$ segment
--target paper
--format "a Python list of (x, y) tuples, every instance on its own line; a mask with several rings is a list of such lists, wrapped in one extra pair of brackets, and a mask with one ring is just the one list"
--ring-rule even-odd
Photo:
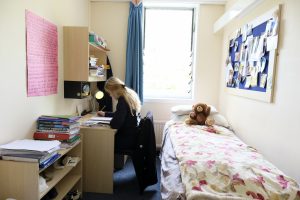
[(261, 61), (257, 61), (256, 63), (256, 67), (258, 72), (261, 72)]
[(230, 47), (233, 47), (235, 42), (234, 42), (233, 38), (231, 41), (230, 39)]
[(241, 63), (239, 66), (238, 74), (242, 75), (244, 70), (244, 65)]
[(246, 82), (244, 87), (246, 88), (250, 88), (251, 82), (251, 76), (247, 76), (246, 78)]
[(266, 65), (266, 59), (267, 58), (263, 57), (261, 59), (261, 65), (260, 72), (263, 73)]
[(267, 23), (265, 32), (266, 36), (273, 36), (277, 35), (278, 29), (278, 18), (277, 16), (273, 18), (268, 21)]
[(256, 87), (257, 86), (258, 78), (258, 72), (255, 67), (253, 67), (251, 73), (251, 87)]
[(260, 78), (260, 82), (259, 86), (262, 88), (265, 88), (266, 83), (267, 79), (267, 74), (261, 74)]
[(240, 62), (245, 62), (246, 61), (248, 56), (247, 53), (248, 52), (245, 45), (243, 44), (241, 45), (240, 54)]
[(237, 61), (234, 65), (234, 70), (235, 72), (239, 71), (239, 63)]
[(57, 92), (58, 70), (58, 41), (57, 26), (34, 14), (26, 10), (26, 39), (27, 73), (27, 96), (44, 96), (58, 93)]
[(252, 31), (253, 25), (252, 24), (248, 24), (247, 29), (247, 33), (248, 37), (250, 35), (252, 35)]
[(91, 118), (83, 124), (88, 126), (88, 125), (92, 126), (90, 125), (95, 125), (99, 123), (104, 124), (110, 124), (110, 121), (113, 119), (110, 117), (93, 117)]
[(238, 52), (235, 53), (234, 61), (239, 61), (240, 59), (240, 53)]
[(267, 37), (267, 51), (269, 51), (277, 49), (278, 41), (278, 35), (274, 36)]
[(242, 31), (242, 42), (245, 42), (247, 38), (248, 33), (247, 35), (248, 31), (248, 24), (247, 24), (243, 26)]
[(247, 61), (245, 61), (243, 65), (244, 65), (242, 73), (241, 73), (244, 78), (245, 76), (250, 74), (249, 69), (249, 62)]
[(113, 119), (110, 117), (93, 117), (89, 119), (92, 121), (110, 121)]
[(264, 50), (265, 37), (261, 36), (259, 37), (255, 37), (254, 40), (253, 46), (250, 58), (251, 61), (259, 61), (264, 54), (265, 53)]
[(241, 34), (241, 28), (240, 28), (236, 30), (235, 39), (239, 37)]
[(55, 140), (49, 141), (33, 140), (26, 139), (22, 140), (16, 140), (10, 143), (6, 144), (0, 146), (1, 149), (22, 150), (27, 150), (44, 152), (48, 151), (49, 152), (53, 149), (57, 148), (60, 144), (60, 142)]
[(234, 52), (237, 52), (238, 48), (238, 41), (235, 41), (234, 44)]
[(233, 82), (232, 82), (234, 71), (231, 63), (228, 63), (227, 67), (226, 68), (226, 82), (227, 86), (232, 86)]

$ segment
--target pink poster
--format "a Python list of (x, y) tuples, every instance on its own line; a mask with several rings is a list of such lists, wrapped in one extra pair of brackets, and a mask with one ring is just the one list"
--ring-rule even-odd
[(27, 96), (44, 96), (53, 94), (57, 94), (58, 70), (58, 39), (57, 26), (54, 24), (42, 18), (27, 10), (26, 11), (26, 42), (27, 64)]

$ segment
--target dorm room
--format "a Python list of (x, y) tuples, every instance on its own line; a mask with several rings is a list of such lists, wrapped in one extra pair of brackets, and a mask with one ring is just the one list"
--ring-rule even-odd
[(2, 91), (0, 130), (0, 200), (75, 199), (107, 199), (222, 200), (300, 200), (300, 182), (299, 133), (300, 94), (297, 86), (300, 58), (298, 49), (300, 45), (299, 34), (300, 0), (90, 0), (11, 0), (0, 0), (0, 41), (1, 87)]

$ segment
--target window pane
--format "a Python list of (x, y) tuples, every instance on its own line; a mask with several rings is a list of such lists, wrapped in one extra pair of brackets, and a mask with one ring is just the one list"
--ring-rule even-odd
[(168, 9), (146, 8), (145, 13), (145, 27), (144, 72), (144, 92), (145, 98), (192, 98), (191, 86), (192, 72), (192, 63), (193, 59), (192, 52), (192, 45), (193, 9)]

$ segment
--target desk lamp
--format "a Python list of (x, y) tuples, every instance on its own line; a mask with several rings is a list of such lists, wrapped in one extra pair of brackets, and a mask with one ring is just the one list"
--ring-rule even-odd
[(94, 93), (94, 95), (92, 97), (91, 102), (92, 108), (92, 112), (97, 112), (97, 110), (96, 106), (97, 100), (99, 100), (103, 98), (104, 97), (104, 93), (102, 91), (98, 90), (97, 89)]

